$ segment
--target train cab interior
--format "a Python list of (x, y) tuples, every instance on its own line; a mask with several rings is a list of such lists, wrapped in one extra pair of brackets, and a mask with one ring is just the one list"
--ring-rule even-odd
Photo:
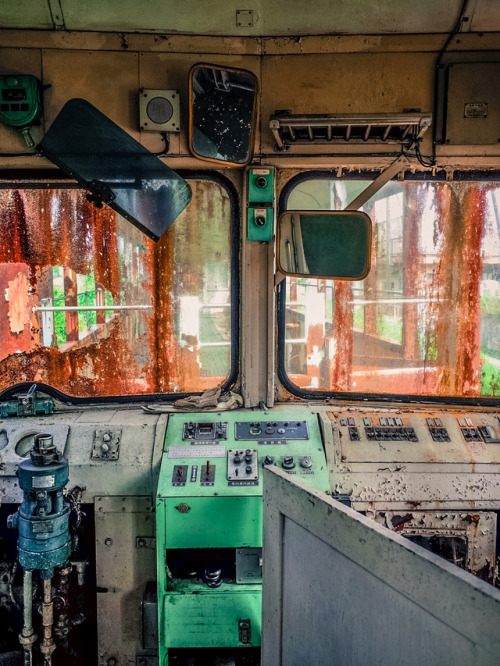
[(496, 0), (339, 0), (197, 1), (150, 0), (3, 0), (0, 9), (0, 666), (343, 666), (492, 665), (500, 662), (500, 5)]

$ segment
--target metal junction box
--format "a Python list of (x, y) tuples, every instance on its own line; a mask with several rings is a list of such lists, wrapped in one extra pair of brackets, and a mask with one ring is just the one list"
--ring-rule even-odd
[(456, 63), (448, 65), (448, 91), (446, 103), (445, 124), (445, 143), (455, 145), (491, 145), (500, 143), (500, 62), (481, 62), (479, 63)]

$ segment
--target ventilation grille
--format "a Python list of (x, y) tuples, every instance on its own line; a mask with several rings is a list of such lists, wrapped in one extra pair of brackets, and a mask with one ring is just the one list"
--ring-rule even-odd
[(270, 126), (276, 141), (276, 150), (288, 150), (292, 145), (357, 144), (410, 144), (421, 137), (431, 123), (431, 115), (418, 113), (356, 115), (294, 115), (277, 113), (270, 118)]

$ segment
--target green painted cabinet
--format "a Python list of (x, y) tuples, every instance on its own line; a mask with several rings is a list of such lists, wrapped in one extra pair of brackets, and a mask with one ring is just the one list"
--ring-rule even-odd
[(170, 649), (259, 648), (261, 639), (262, 493), (262, 468), (273, 463), (321, 491), (329, 490), (326, 462), (317, 417), (307, 409), (296, 409), (256, 412), (237, 410), (229, 413), (173, 414), (169, 419), (157, 491), (156, 510), (159, 635), (160, 665), (166, 666)]

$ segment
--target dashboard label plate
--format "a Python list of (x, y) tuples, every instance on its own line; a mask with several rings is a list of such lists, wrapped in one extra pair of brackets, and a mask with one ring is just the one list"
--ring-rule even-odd
[(167, 457), (170, 459), (178, 459), (183, 458), (187, 459), (194, 458), (224, 458), (226, 453), (224, 445), (209, 446), (205, 445), (201, 446), (191, 445), (189, 446), (170, 446), (169, 448)]

